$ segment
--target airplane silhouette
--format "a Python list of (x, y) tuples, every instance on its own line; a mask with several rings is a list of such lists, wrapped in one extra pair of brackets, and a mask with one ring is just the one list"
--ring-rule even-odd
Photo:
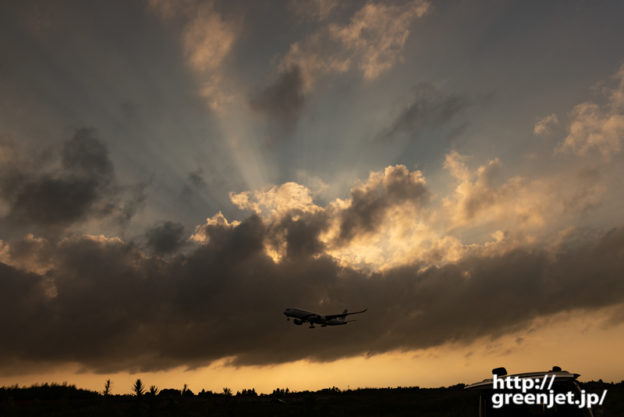
[(314, 324), (318, 324), (322, 327), (338, 325), (343, 325), (356, 320), (345, 320), (346, 316), (350, 315), (363, 313), (367, 311), (367, 309), (349, 313), (346, 308), (341, 314), (323, 315), (295, 308), (286, 308), (284, 313), (289, 321), (292, 317), (295, 325), (301, 325), (306, 322), (310, 323), (310, 328), (315, 328)]

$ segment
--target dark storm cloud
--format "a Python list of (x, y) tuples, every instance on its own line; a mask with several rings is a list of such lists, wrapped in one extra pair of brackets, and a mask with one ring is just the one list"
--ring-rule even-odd
[(61, 153), (61, 169), (40, 172), (35, 166), (16, 166), (8, 168), (2, 182), (2, 198), (7, 201), (10, 207), (6, 220), (20, 224), (46, 226), (64, 226), (83, 219), (94, 207), (113, 179), (113, 170), (106, 147), (94, 136), (94, 131), (87, 129), (79, 129), (73, 137), (64, 143)]
[[(13, 336), (0, 346), (0, 363), (8, 369), (13, 361), (56, 362), (75, 361), (95, 371), (163, 369), (178, 365), (197, 366), (224, 357), (232, 357), (235, 364), (268, 364), (303, 359), (326, 361), (357, 354), (374, 354), (399, 349), (425, 348), (450, 341), (467, 342), (484, 335), (500, 335), (527, 325), (536, 317), (574, 309), (592, 309), (624, 302), (624, 257), (624, 229), (618, 228), (598, 238), (573, 239), (554, 253), (537, 248), (514, 250), (503, 255), (473, 256), (454, 264), (424, 269), (418, 264), (370, 274), (339, 265), (332, 258), (318, 254), (318, 248), (301, 248), (296, 245), (317, 234), (323, 219), (298, 221), (288, 213), (284, 222), (294, 246), (278, 264), (265, 254), (264, 243), (275, 231), (256, 215), (235, 226), (220, 221), (203, 226), (208, 241), (187, 254), (167, 258), (145, 256), (136, 245), (115, 239), (69, 237), (58, 244), (32, 243), (29, 250), (36, 253), (38, 244), (54, 266), (42, 276), (1, 264), (0, 293), (3, 298), (0, 331)], [(281, 313), (289, 305), (327, 313), (368, 306), (370, 312), (348, 327), (307, 330), (288, 324)]]
[(355, 235), (375, 231), (380, 225), (385, 213), (390, 207), (401, 204), (407, 201), (419, 205), (425, 202), (429, 195), (424, 179), (418, 171), (410, 172), (403, 164), (386, 168), (383, 175), (377, 178), (371, 177), (367, 183), (360, 187), (356, 187), (351, 190), (351, 205), (340, 214), (340, 230), (339, 239), (344, 242), (351, 240)]
[[(0, 319), (2, 323), (2, 331), (5, 336), (19, 333), (32, 322), (39, 322), (46, 314), (46, 297), (44, 291), (44, 281), (41, 276), (19, 270), (0, 262)], [(22, 348), (25, 346), (13, 346), (14, 340), (10, 337), (3, 337), (3, 355), (12, 354), (15, 348)]]
[[(5, 162), (1, 168), (0, 197), (8, 206), (8, 211), (2, 223), (13, 228), (42, 231), (49, 229), (57, 231), (75, 223), (87, 220), (91, 217), (116, 216), (127, 220), (134, 214), (144, 197), (144, 186), (131, 190), (124, 190), (115, 183), (114, 170), (106, 145), (97, 137), (93, 129), (82, 128), (77, 130), (71, 138), (64, 142), (60, 150), (60, 164), (55, 165), (53, 161), (45, 165), (38, 165), (41, 161), (33, 155), (19, 155), (18, 161)], [(130, 198), (120, 199), (122, 193), (130, 194)], [(52, 160), (54, 156), (46, 158)]]
[(179, 223), (167, 221), (152, 228), (146, 232), (147, 247), (157, 254), (166, 254), (174, 252), (184, 245), (185, 241), (185, 235), (184, 226)]
[(418, 138), (423, 129), (431, 129), (443, 126), (468, 107), (469, 103), (466, 97), (455, 94), (447, 94), (441, 91), (433, 85), (429, 83), (420, 83), (413, 88), (413, 97), (410, 103), (404, 107), (391, 125), (378, 136), (378, 140), (386, 141), (394, 139), (398, 137), (407, 137), (413, 140)]
[(252, 109), (257, 112), (266, 116), (270, 122), (276, 124), (279, 128), (279, 137), (292, 133), (303, 110), (305, 103), (305, 96), (303, 90), (303, 80), (301, 70), (299, 66), (293, 65), (279, 73), (275, 79), (266, 87), (258, 91), (251, 97), (249, 102)]
[(319, 235), (328, 228), (329, 220), (327, 212), (303, 213), (297, 210), (293, 210), (285, 215), (277, 222), (268, 226), (267, 239), (274, 247), (279, 247), (282, 242), (285, 242), (286, 246), (287, 257), (291, 259), (317, 255), (321, 253), (325, 247), (323, 243), (319, 240)]

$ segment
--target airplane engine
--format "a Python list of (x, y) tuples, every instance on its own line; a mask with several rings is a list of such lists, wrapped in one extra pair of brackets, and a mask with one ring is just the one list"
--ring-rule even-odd
[(294, 319), (294, 324), (297, 325), (302, 325), (303, 323), (303, 321), (299, 319)]

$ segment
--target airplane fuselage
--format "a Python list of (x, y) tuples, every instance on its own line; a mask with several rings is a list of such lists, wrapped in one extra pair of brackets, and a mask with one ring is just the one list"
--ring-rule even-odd
[[(300, 320), (304, 322), (307, 322), (315, 324), (325, 324), (325, 316), (321, 315), (307, 311), (295, 308), (286, 308), (284, 313), (287, 317)], [(339, 324), (345, 324), (344, 322)]]
[(341, 314), (327, 315), (323, 315), (296, 308), (286, 308), (283, 314), (290, 320), (291, 317), (296, 325), (301, 325), (305, 323), (309, 323), (310, 327), (314, 327), (314, 324), (318, 324), (323, 327), (327, 326), (346, 325), (349, 321), (345, 319), (347, 315), (354, 314), (358, 314), (367, 310), (365, 310), (358, 312), (350, 313), (346, 310)]

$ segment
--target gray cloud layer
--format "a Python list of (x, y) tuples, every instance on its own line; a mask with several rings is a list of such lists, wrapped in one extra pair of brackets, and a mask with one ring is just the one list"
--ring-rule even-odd
[(17, 153), (13, 155), (16, 159), (3, 161), (0, 167), (0, 199), (7, 205), (7, 211), (4, 217), (0, 219), (0, 224), (5, 231), (15, 229), (25, 231), (56, 234), (73, 224), (83, 222), (89, 219), (108, 217), (123, 223), (131, 218), (144, 199), (144, 184), (133, 187), (122, 187), (116, 182), (113, 165), (110, 159), (106, 145), (97, 136), (93, 129), (82, 128), (77, 130), (72, 137), (63, 143), (57, 155), (54, 148), (49, 156), (37, 157), (31, 153), (26, 157)]
[(446, 94), (429, 83), (420, 83), (413, 88), (413, 97), (409, 104), (407, 104), (389, 127), (378, 135), (378, 140), (388, 141), (404, 135), (412, 140), (418, 138), (423, 129), (430, 129), (440, 127), (451, 121), (451, 120), (468, 107), (469, 103), (466, 97), (456, 94)]
[(249, 102), (252, 109), (258, 113), (266, 115), (271, 122), (276, 123), (279, 128), (276, 137), (281, 138), (292, 133), (303, 110), (306, 100), (303, 90), (303, 82), (301, 70), (298, 66), (294, 65), (289, 68), (279, 73), (275, 80), (269, 85), (255, 93), (251, 98)]
[(93, 130), (81, 129), (75, 133), (74, 137), (65, 142), (61, 151), (61, 168), (42, 172), (34, 167), (12, 166), (4, 166), (1, 187), (3, 199), (7, 200), (10, 208), (6, 220), (15, 223), (48, 226), (64, 226), (85, 218), (90, 211), (107, 211), (107, 206), (96, 206), (102, 195), (110, 191), (110, 185), (113, 179), (113, 170), (106, 148), (94, 135)]
[[(319, 256), (314, 237), (322, 228), (316, 215), (290, 211), (280, 221), (282, 231), (286, 230), (289, 251), (280, 263), (274, 263), (264, 252), (263, 244), (276, 230), (254, 214), (236, 227), (221, 223), (202, 226), (209, 240), (186, 255), (180, 254), (166, 259), (145, 255), (134, 243), (83, 237), (67, 238), (57, 243), (39, 241), (10, 246), (9, 259), (27, 255), (54, 265), (41, 275), (4, 264), (0, 265), (1, 333), (12, 335), (0, 346), (0, 363), (8, 367), (14, 360), (54, 362), (74, 361), (101, 372), (127, 369), (156, 370), (178, 365), (198, 366), (223, 357), (233, 357), (236, 364), (270, 364), (306, 358), (324, 361), (357, 354), (375, 354), (397, 349), (425, 348), (449, 341), (467, 342), (484, 335), (495, 335), (519, 328), (539, 316), (575, 309), (591, 309), (624, 302), (624, 257), (624, 229), (619, 228), (595, 239), (573, 240), (554, 253), (537, 248), (519, 249), (498, 256), (472, 256), (454, 264), (424, 269), (418, 263), (372, 275), (337, 264), (331, 257)], [(289, 305), (327, 313), (349, 308), (368, 307), (370, 312), (348, 327), (310, 330), (289, 325), (280, 312)]]
[(179, 223), (168, 221), (155, 226), (146, 232), (147, 246), (150, 249), (155, 253), (162, 254), (172, 253), (182, 247), (185, 243), (185, 239), (184, 226)]
[[(349, 206), (324, 208), (307, 206), (275, 211), (270, 217), (250, 216), (239, 223), (228, 223), (223, 217), (211, 219), (194, 231), (198, 241), (189, 247), (182, 224), (166, 221), (149, 229), (139, 242), (62, 232), (66, 226), (111, 211), (109, 197), (115, 196), (114, 171), (105, 146), (90, 130), (80, 130), (62, 146), (57, 170), (47, 166), (40, 174), (27, 176), (13, 166), (12, 176), (4, 182), (2, 197), (11, 204), (8, 219), (22, 219), (24, 232), (32, 224), (47, 234), (10, 239), (0, 246), (0, 333), (10, 335), (0, 346), (0, 369), (26, 369), (24, 364), (76, 362), (93, 371), (156, 370), (180, 365), (197, 366), (227, 357), (237, 364), (272, 364), (305, 358), (324, 361), (360, 354), (375, 354), (400, 349), (426, 348), (451, 341), (469, 342), (481, 336), (498, 335), (529, 325), (533, 318), (574, 309), (592, 309), (624, 302), (624, 228), (617, 228), (602, 236), (569, 235), (555, 250), (532, 244), (504, 252), (476, 251), (456, 262), (435, 266), (415, 263), (371, 273), (345, 265), (325, 253), (326, 244), (345, 245), (375, 231), (392, 207), (408, 204), (418, 211), (431, 197), (421, 173), (398, 165), (370, 175), (366, 182), (352, 188)], [(289, 305), (324, 313), (367, 307), (370, 311), (350, 326), (312, 331), (290, 325), (280, 313)], [(286, 246), (280, 261), (275, 263), (265, 248)], [(72, 184), (66, 193), (42, 192), (58, 182)], [(320, 236), (332, 227), (337, 224), (336, 242), (324, 242)], [(42, 219), (21, 200), (52, 212)], [(62, 212), (65, 205), (72, 203), (72, 212)], [(76, 193), (82, 183), (89, 192)]]
[(353, 188), (351, 192), (351, 205), (341, 213), (339, 240), (348, 241), (357, 235), (376, 230), (379, 226), (387, 209), (395, 205), (399, 205), (408, 201), (421, 206), (429, 196), (429, 192), (426, 187), (424, 178), (420, 177), (419, 172), (410, 173), (405, 166), (386, 167), (385, 177), (376, 180), (371, 178), (366, 186)]

